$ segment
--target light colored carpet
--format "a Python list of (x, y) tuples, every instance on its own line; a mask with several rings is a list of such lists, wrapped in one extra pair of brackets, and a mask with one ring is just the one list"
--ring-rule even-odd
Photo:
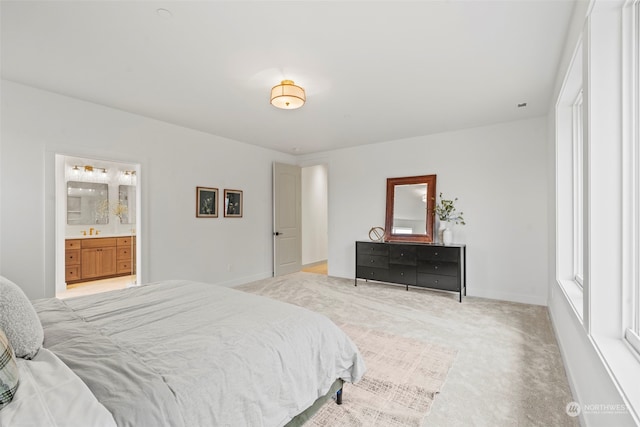
[(354, 385), (345, 384), (343, 405), (339, 405), (329, 402), (307, 423), (311, 426), (339, 426), (343, 427), (366, 426), (386, 427), (395, 426), (421, 426), (424, 419), (443, 384), (454, 359), (456, 351), (448, 348), (394, 335), (388, 333), (347, 324), (343, 324), (339, 327), (344, 330), (358, 347), (366, 363), (367, 370), (361, 381)]
[(236, 288), (308, 308), (326, 315), (337, 324), (345, 323), (444, 346), (457, 350), (457, 356), (442, 388), (422, 426), (450, 427), (463, 426), (555, 426), (577, 426), (577, 420), (568, 416), (565, 411), (566, 405), (573, 400), (546, 307), (467, 297), (459, 304), (457, 294), (415, 289), (405, 291), (403, 287), (359, 281), (358, 287), (353, 287), (353, 280), (336, 278), (308, 273), (295, 273), (290, 275), (267, 279), (239, 286)]

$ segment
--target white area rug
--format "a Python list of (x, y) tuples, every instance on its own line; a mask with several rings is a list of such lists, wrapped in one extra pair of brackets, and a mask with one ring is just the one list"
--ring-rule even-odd
[(344, 324), (340, 326), (358, 346), (366, 362), (367, 372), (361, 381), (354, 385), (345, 383), (343, 405), (337, 405), (332, 400), (324, 405), (320, 410), (307, 424), (313, 426), (421, 426), (453, 363), (456, 354), (455, 350), (413, 339), (406, 338), (375, 330)]

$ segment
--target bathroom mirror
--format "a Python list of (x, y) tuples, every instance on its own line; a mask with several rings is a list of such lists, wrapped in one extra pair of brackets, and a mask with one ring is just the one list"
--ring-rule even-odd
[(136, 204), (136, 185), (119, 185), (119, 194), (118, 205), (115, 210), (120, 218), (120, 224), (135, 224), (136, 220), (135, 212)]
[(67, 181), (67, 224), (72, 225), (83, 225), (108, 224), (109, 220), (109, 208), (108, 185), (105, 183), (96, 183), (72, 181)]
[(391, 241), (434, 242), (433, 234), (435, 214), (436, 175), (417, 176), (387, 179), (386, 219), (385, 224), (385, 241)]

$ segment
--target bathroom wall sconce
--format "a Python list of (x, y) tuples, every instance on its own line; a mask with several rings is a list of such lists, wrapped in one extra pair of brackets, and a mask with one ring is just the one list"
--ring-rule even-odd
[(100, 170), (104, 174), (108, 173), (106, 168), (100, 168), (89, 165), (77, 166), (79, 165), (74, 165), (72, 169), (75, 173), (79, 173), (81, 169), (80, 168), (86, 173), (91, 173), (95, 170)]
[(126, 170), (121, 172), (120, 179), (120, 184), (125, 185), (133, 185), (133, 186), (137, 185), (137, 175), (135, 170)]
[(88, 182), (106, 182), (109, 178), (108, 171), (106, 168), (91, 166), (93, 165), (74, 165), (70, 170), (67, 176), (67, 180), (81, 181)]

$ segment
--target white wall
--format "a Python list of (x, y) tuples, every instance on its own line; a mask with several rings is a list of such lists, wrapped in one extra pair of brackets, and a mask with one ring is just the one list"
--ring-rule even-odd
[(328, 203), (327, 205), (328, 190), (327, 186), (328, 180), (328, 175), (327, 166), (323, 164), (301, 168), (301, 174), (302, 204), (301, 208), (302, 222), (302, 265), (312, 264), (318, 262), (327, 260), (328, 254)]
[[(271, 178), (273, 161), (295, 163), (292, 156), (230, 140), (2, 80), (1, 181), (0, 244), (1, 274), (18, 283), (30, 298), (53, 296), (55, 271), (55, 154), (59, 154), (141, 164), (141, 189), (143, 211), (141, 235), (143, 239), (142, 272), (146, 281), (180, 278), (230, 285), (270, 276), (272, 272), (272, 225)], [(195, 186), (240, 189), (244, 191), (244, 218), (195, 219)]]
[[(271, 275), (272, 255), (271, 162), (305, 163), (305, 156), (295, 159), (291, 156), (9, 82), (2, 81), (2, 143), (0, 251), (2, 274), (19, 283), (31, 298), (53, 296), (55, 269), (55, 218), (54, 155), (59, 154), (141, 164), (141, 187), (143, 207), (142, 229), (143, 243), (142, 271), (145, 281), (184, 278), (231, 285)], [(351, 278), (354, 274), (354, 240), (367, 239), (369, 227), (384, 224), (386, 178), (436, 173), (438, 177), (437, 189), (449, 197), (458, 197), (468, 225), (454, 228), (454, 241), (468, 244), (468, 294), (544, 305), (546, 301), (547, 258), (545, 120), (541, 118), (322, 153), (329, 172), (329, 262), (331, 275)], [(195, 219), (195, 186), (244, 189), (244, 218)]]
[(329, 169), (329, 275), (354, 278), (355, 240), (368, 240), (368, 231), (373, 226), (385, 226), (386, 178), (431, 174), (437, 174), (437, 190), (449, 198), (459, 197), (458, 207), (464, 212), (467, 226), (454, 226), (454, 242), (467, 243), (467, 282), (469, 295), (546, 305), (547, 295), (547, 204), (546, 118), (537, 118), (496, 125), (339, 150), (324, 153)]

